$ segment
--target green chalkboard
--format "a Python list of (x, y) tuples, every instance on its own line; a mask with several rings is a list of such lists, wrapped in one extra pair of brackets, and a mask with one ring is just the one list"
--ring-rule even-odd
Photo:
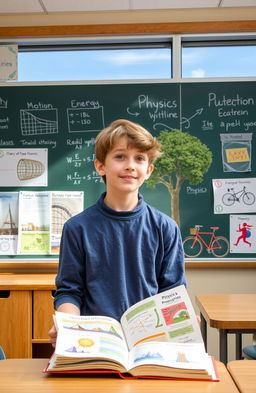
[[(252, 149), (250, 170), (239, 172), (224, 172), (223, 168), (221, 134), (235, 134), (248, 133), (252, 134), (251, 144), (255, 145), (256, 119), (256, 82), (206, 82), (202, 83), (160, 83), (52, 85), (13, 85), (0, 87), (0, 149), (25, 149), (42, 148), (48, 150), (48, 182), (46, 186), (26, 187), (22, 185), (16, 187), (0, 186), (0, 191), (37, 190), (84, 191), (86, 208), (95, 202), (105, 187), (93, 167), (94, 153), (94, 143), (97, 133), (115, 119), (124, 118), (141, 124), (156, 136), (163, 130), (179, 129), (196, 137), (210, 149), (213, 155), (213, 162), (201, 183), (194, 186), (185, 181), (180, 194), (180, 210), (182, 235), (184, 240), (189, 233), (190, 228), (197, 224), (202, 225), (206, 228), (213, 226), (220, 227), (221, 234), (229, 239), (229, 214), (215, 214), (213, 204), (212, 179), (256, 177), (256, 167)], [(170, 216), (170, 196), (165, 186), (159, 184), (153, 191), (143, 184), (142, 192), (147, 201)], [(255, 254), (228, 254), (224, 258), (254, 258)], [(204, 249), (199, 258), (213, 258)]]

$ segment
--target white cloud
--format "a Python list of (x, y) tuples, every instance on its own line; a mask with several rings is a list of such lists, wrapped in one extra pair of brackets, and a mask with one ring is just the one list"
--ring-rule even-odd
[(196, 64), (200, 61), (202, 61), (203, 58), (199, 52), (195, 50), (188, 52), (183, 52), (182, 57), (182, 61), (184, 65), (189, 65), (197, 63)]
[(204, 70), (200, 68), (196, 69), (191, 71), (191, 77), (196, 78), (201, 78), (205, 77), (205, 70)]
[(113, 63), (117, 65), (124, 65), (137, 64), (146, 63), (154, 61), (170, 61), (170, 56), (168, 53), (148, 52), (144, 52), (138, 53), (131, 51), (126, 51), (121, 53), (116, 52), (115, 54), (108, 55), (104, 54), (102, 58), (102, 60), (106, 61), (113, 64)]

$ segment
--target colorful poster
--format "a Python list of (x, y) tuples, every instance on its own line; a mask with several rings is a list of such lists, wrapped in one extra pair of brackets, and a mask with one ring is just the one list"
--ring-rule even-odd
[(84, 193), (81, 191), (55, 191), (51, 193), (51, 254), (58, 254), (63, 226), (68, 219), (82, 211), (84, 207)]
[(0, 149), (0, 181), (1, 187), (36, 187), (40, 186), (45, 187), (48, 185), (48, 149)]
[(50, 248), (50, 192), (42, 191), (35, 192), (25, 191), (20, 191), (19, 224), (18, 252), (22, 254), (49, 254)]
[(230, 215), (230, 253), (251, 253), (256, 254), (256, 215)]
[(213, 179), (212, 182), (213, 186), (214, 202), (214, 214), (244, 213), (249, 213), (256, 212), (256, 178), (244, 178), (236, 179)]
[(17, 253), (18, 231), (18, 216), (19, 196), (19, 192), (0, 192), (0, 255), (14, 255)]

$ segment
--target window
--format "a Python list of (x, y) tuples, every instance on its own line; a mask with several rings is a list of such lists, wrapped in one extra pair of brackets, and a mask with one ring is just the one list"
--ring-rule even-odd
[(208, 34), (202, 35), (196, 34), (172, 35), (145, 35), (117, 37), (79, 37), (75, 39), (67, 38), (58, 40), (54, 39), (42, 40), (37, 39), (18, 42), (19, 47), (18, 60), (19, 67), (18, 72), (18, 82), (32, 82), (101, 81), (119, 81), (124, 80), (144, 81), (157, 80), (181, 82), (185, 79), (230, 78), (256, 78), (256, 33), (231, 34)]
[(256, 77), (256, 44), (252, 45), (242, 45), (236, 44), (234, 45), (226, 44), (221, 45), (193, 46), (182, 46), (182, 78), (197, 78), (220, 77)]
[(102, 48), (90, 50), (59, 50), (33, 51), (19, 52), (18, 57), (19, 70), (18, 73), (18, 81), (45, 81), (106, 80), (169, 79), (171, 78), (171, 47), (150, 47), (140, 49), (136, 48), (126, 49), (102, 49)]

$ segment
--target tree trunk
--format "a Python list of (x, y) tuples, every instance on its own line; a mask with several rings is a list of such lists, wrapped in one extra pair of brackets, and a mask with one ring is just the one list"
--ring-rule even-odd
[(172, 189), (171, 200), (171, 214), (172, 218), (176, 221), (177, 224), (180, 228), (180, 219), (179, 202), (179, 195), (180, 189), (175, 188), (177, 189), (173, 190)]

